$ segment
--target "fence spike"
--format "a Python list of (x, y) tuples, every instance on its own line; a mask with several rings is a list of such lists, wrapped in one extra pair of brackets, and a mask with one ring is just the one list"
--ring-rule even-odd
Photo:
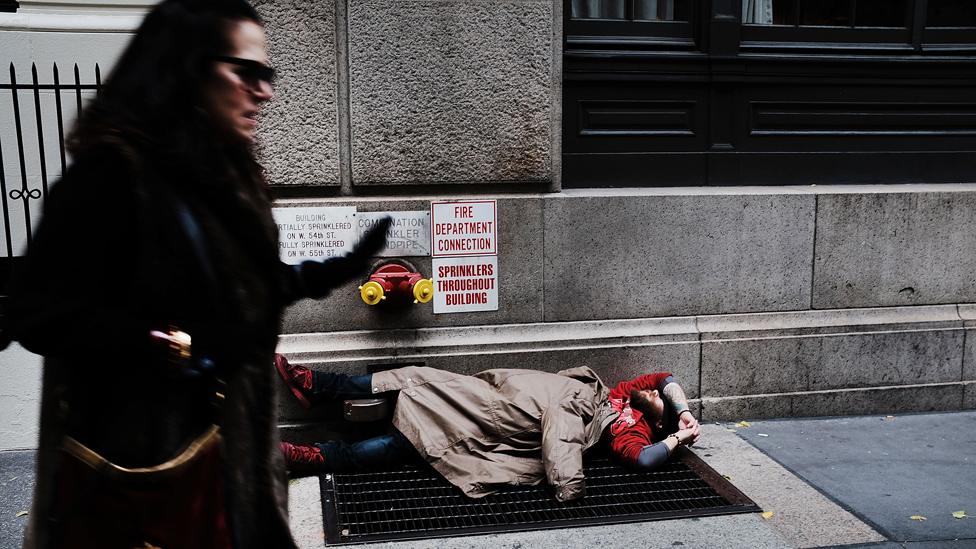
[(29, 198), (31, 198), (26, 169), (26, 163), (24, 151), (24, 141), (21, 120), (21, 113), (19, 103), (19, 97), (18, 88), (16, 84), (16, 72), (12, 62), (10, 68), (12, 92), (11, 95), (17, 142), (18, 156), (21, 179), (20, 197), (23, 201), (27, 249), (29, 251), (32, 244), (32, 233)]
[(0, 202), (4, 216), (5, 241), (7, 253), (7, 257), (13, 257), (14, 255), (12, 242), (11, 227), (8, 202), (7, 197), (7, 189), (6, 180), (3, 167), (3, 151), (2, 143), (0, 143)]
[(64, 137), (63, 114), (61, 99), (61, 93), (62, 89), (60, 83), (59, 72), (56, 62), (53, 65), (54, 91), (56, 107), (56, 113), (58, 125), (58, 140), (60, 157), (61, 173), (62, 177), (66, 169), (66, 161)]
[(41, 109), (40, 92), (36, 63), (32, 63), (33, 93), (34, 99), (36, 122), (38, 150), (41, 175), (43, 194), (46, 201), (48, 191), (48, 178), (46, 162), (46, 156)]
[(79, 68), (77, 63), (75, 63), (73, 69), (75, 79), (75, 83), (76, 101), (77, 111), (76, 115), (80, 117), (82, 110), (82, 99), (81, 94), (80, 73)]

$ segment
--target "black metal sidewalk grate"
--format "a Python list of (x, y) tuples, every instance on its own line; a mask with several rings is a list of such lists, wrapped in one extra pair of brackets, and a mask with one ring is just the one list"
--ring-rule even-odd
[(514, 487), (481, 499), (468, 498), (431, 469), (412, 467), (385, 473), (322, 475), (321, 480), (323, 512), (327, 545), (332, 545), (518, 531), (755, 512), (760, 510), (753, 502), (690, 451), (682, 451), (678, 457), (655, 472), (638, 472), (619, 466), (605, 458), (587, 460), (584, 466), (587, 494), (584, 498), (568, 503), (557, 502), (548, 486)]

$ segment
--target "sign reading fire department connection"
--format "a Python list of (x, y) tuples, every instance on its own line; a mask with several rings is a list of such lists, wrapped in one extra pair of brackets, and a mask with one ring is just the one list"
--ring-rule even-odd
[(435, 202), (431, 204), (432, 247), (431, 252), (432, 257), (450, 257), (480, 255), (497, 255), (496, 236), (496, 203), (493, 199), (482, 201), (448, 202)]
[(431, 249), (434, 290), (433, 309), (434, 314), (498, 310), (498, 283), (496, 201), (491, 200), (475, 201), (437, 202), (431, 203)]

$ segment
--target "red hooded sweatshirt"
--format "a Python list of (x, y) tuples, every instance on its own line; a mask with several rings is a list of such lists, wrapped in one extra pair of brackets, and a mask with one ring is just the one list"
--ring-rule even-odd
[(635, 465), (642, 449), (646, 446), (664, 438), (669, 433), (654, 433), (651, 426), (644, 419), (641, 412), (630, 407), (630, 394), (634, 390), (656, 389), (663, 393), (664, 386), (671, 381), (671, 373), (667, 372), (642, 375), (632, 380), (620, 382), (610, 393), (609, 398), (612, 407), (620, 413), (617, 419), (609, 426), (610, 445), (612, 453), (619, 459), (629, 465)]

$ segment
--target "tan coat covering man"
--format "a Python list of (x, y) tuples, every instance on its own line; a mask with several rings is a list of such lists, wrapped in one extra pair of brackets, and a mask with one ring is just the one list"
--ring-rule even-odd
[(280, 446), (292, 475), (372, 471), (423, 460), (470, 497), (484, 497), (507, 485), (536, 485), (545, 480), (553, 487), (556, 499), (566, 501), (585, 496), (582, 454), (598, 442), (604, 430), (619, 414), (608, 401), (609, 390), (589, 367), (577, 367), (556, 374), (524, 369), (498, 369), (467, 375), (424, 367), (408, 367), (358, 376), (316, 371), (303, 366), (290, 364), (284, 356), (276, 355), (275, 365), (288, 387), (302, 405), (309, 408), (321, 402), (379, 396), (396, 400), (391, 433), (352, 443), (336, 440), (308, 445), (283, 442)]
[(423, 367), (408, 367), (370, 374), (352, 376), (290, 364), (284, 356), (276, 355), (275, 368), (298, 401), (307, 408), (323, 402), (371, 397), (395, 399), (392, 427), (387, 434), (351, 442), (335, 440), (310, 444), (281, 443), (281, 449), (292, 476), (380, 471), (399, 467), (406, 463), (424, 461), (470, 497), (481, 497), (496, 492), (504, 485), (535, 485), (547, 480), (560, 502), (585, 496), (582, 462), (584, 452), (604, 437), (610, 442), (610, 449), (620, 460), (639, 470), (654, 470), (669, 459), (675, 448), (692, 444), (700, 437), (699, 425), (690, 410), (683, 390), (668, 372), (650, 373), (618, 384), (611, 392), (589, 367), (569, 369), (555, 374), (525, 369), (498, 369), (467, 375)]
[(409, 367), (372, 374), (373, 393), (399, 391), (392, 423), (413, 445), (425, 461), (470, 497), (480, 497), (496, 492), (501, 485), (536, 485), (544, 479), (554, 488), (557, 500), (568, 501), (585, 495), (582, 453), (598, 442), (603, 430), (617, 415), (607, 404), (609, 390), (589, 367), (578, 367), (554, 374), (530, 370), (508, 369), (489, 370), (470, 376), (424, 367)]

